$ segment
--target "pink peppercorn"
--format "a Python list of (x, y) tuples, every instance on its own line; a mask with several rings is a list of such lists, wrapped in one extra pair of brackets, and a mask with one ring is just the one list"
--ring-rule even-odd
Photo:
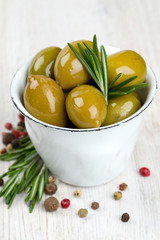
[(20, 133), (18, 131), (14, 130), (13, 129), (12, 133), (17, 140), (20, 136)]
[(11, 130), (13, 127), (11, 123), (7, 122), (6, 124), (5, 122), (5, 127), (7, 130)]
[(68, 199), (63, 199), (61, 202), (62, 209), (63, 208), (68, 208), (70, 205), (70, 200)]
[(139, 169), (140, 174), (144, 177), (150, 176), (150, 170), (148, 168), (144, 167), (143, 167)]
[(20, 113), (19, 112), (18, 116), (21, 122), (24, 122), (24, 116)]
[(2, 136), (4, 136), (6, 133), (7, 132), (2, 132)]
[(18, 135), (25, 137), (29, 134), (26, 133), (28, 132), (22, 131), (18, 133), (20, 134)]

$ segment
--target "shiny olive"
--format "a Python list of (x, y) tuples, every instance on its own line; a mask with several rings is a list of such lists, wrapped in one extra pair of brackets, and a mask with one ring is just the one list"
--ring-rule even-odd
[(40, 120), (49, 124), (50, 124), (63, 127), (66, 126), (67, 120), (65, 109), (65, 98), (64, 94), (62, 90), (56, 82), (52, 79), (42, 75), (31, 75), (28, 77), (28, 81), (24, 92), (24, 105), (28, 112), (36, 118)]
[(105, 119), (107, 111), (107, 106), (104, 98), (100, 91), (96, 88), (92, 86), (88, 85), (81, 85), (71, 90), (66, 99), (66, 107), (68, 115), (73, 124), (79, 128), (95, 128), (101, 126), (102, 123)]
[(110, 99), (108, 103), (107, 114), (106, 118), (102, 125), (104, 126), (116, 123), (127, 118), (136, 112), (141, 106), (140, 98), (136, 92), (133, 92), (133, 93), (112, 99)]
[(36, 54), (31, 63), (29, 68), (28, 75), (30, 74), (39, 75), (43, 75), (47, 76), (51, 78), (54, 78), (53, 69), (54, 64), (57, 56), (61, 49), (57, 47), (49, 47), (42, 50)]
[[(61, 85), (64, 90), (71, 89), (75, 87), (79, 84), (84, 84), (88, 82), (91, 78), (87, 71), (86, 70), (83, 66), (69, 47), (70, 46), (66, 46), (58, 55), (54, 66), (54, 75), (57, 82)], [(79, 51), (77, 52), (80, 52), (78, 47), (77, 45), (78, 41), (81, 45), (82, 41), (83, 40), (81, 40), (70, 43)], [(93, 46), (92, 42), (88, 41), (84, 41), (92, 48), (93, 48)], [(83, 43), (82, 46), (84, 46)]]
[(122, 76), (118, 79), (114, 85), (115, 86), (127, 79), (133, 76), (137, 75), (138, 77), (134, 80), (126, 85), (126, 86), (130, 86), (134, 84), (138, 84), (143, 83), (146, 77), (146, 64), (143, 58), (137, 53), (133, 51), (129, 50), (124, 50), (108, 56), (108, 66), (109, 78), (109, 82), (113, 81), (117, 75), (117, 74), (122, 73)]

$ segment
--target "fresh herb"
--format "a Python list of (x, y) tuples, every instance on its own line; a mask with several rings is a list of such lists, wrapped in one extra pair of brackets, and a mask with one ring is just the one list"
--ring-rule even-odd
[(125, 86), (132, 81), (136, 78), (137, 78), (137, 75), (134, 76), (128, 79), (114, 87), (113, 86), (117, 80), (121, 77), (122, 73), (119, 73), (113, 81), (109, 84), (108, 77), (108, 72), (107, 55), (105, 49), (103, 45), (100, 46), (100, 55), (98, 51), (97, 39), (96, 35), (94, 35), (93, 40), (93, 50), (90, 48), (86, 42), (82, 42), (86, 49), (84, 51), (84, 47), (79, 43), (77, 43), (77, 45), (81, 53), (81, 55), (69, 42), (68, 45), (82, 64), (96, 83), (101, 91), (106, 101), (107, 104), (109, 99), (125, 95), (130, 93), (138, 89), (144, 88), (148, 85), (147, 83), (135, 84), (131, 86)]
[(48, 169), (42, 161), (40, 157), (37, 153), (29, 137), (20, 139), (21, 146), (16, 149), (12, 150), (0, 155), (0, 160), (4, 161), (8, 161), (15, 160), (15, 161), (9, 168), (7, 172), (0, 176), (0, 180), (1, 179), (7, 176), (8, 178), (0, 192), (0, 197), (4, 196), (5, 201), (9, 208), (10, 208), (16, 195), (24, 191), (27, 193), (27, 198), (26, 196), (25, 202), (30, 201), (29, 210), (31, 214), (37, 201), (39, 202), (42, 198), (44, 191), (48, 178)]

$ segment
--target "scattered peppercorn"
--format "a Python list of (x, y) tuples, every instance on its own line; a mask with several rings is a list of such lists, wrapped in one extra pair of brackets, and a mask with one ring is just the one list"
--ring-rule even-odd
[(0, 179), (0, 186), (3, 186), (4, 184), (4, 180), (2, 179)]
[(21, 122), (24, 122), (24, 116), (20, 113), (19, 112), (18, 116)]
[(88, 214), (88, 210), (86, 209), (80, 209), (78, 212), (78, 216), (82, 218), (86, 217)]
[(13, 128), (12, 124), (8, 122), (9, 123), (5, 123), (5, 127), (7, 130), (11, 130)]
[(0, 151), (1, 153), (2, 154), (3, 154), (7, 152), (6, 148), (4, 148)]
[(99, 203), (97, 202), (92, 202), (91, 207), (91, 208), (95, 210), (99, 208)]
[(17, 132), (20, 132), (24, 130), (24, 128), (20, 126), (19, 125), (16, 129)]
[(68, 208), (70, 205), (70, 200), (68, 199), (63, 199), (61, 202), (62, 209), (63, 208)]
[(122, 197), (122, 193), (118, 191), (114, 193), (114, 199), (117, 200), (121, 199)]
[(18, 148), (20, 145), (20, 141), (17, 139), (15, 139), (11, 142), (12, 148)]
[(130, 218), (129, 214), (128, 213), (124, 213), (123, 215), (122, 213), (121, 220), (124, 222), (128, 222)]
[(12, 142), (13, 139), (14, 141), (15, 137), (12, 133), (5, 133), (3, 136), (2, 140), (4, 145), (6, 145)]
[(50, 195), (54, 194), (57, 190), (57, 185), (54, 183), (48, 183), (45, 188), (45, 193), (49, 195)]
[(49, 198), (45, 200), (44, 204), (44, 208), (45, 206), (46, 211), (51, 212), (56, 211), (58, 209), (59, 205), (59, 201), (54, 197), (49, 197)]
[(21, 128), (25, 129), (25, 123), (21, 121), (17, 124), (17, 127), (23, 127)]
[(10, 142), (7, 146), (7, 150), (9, 151), (12, 150), (12, 144)]
[(74, 196), (78, 198), (81, 197), (82, 193), (83, 192), (79, 189), (74, 192)]
[(48, 179), (48, 183), (55, 183), (56, 182), (56, 178), (52, 176), (49, 176)]
[(12, 133), (17, 140), (20, 136), (20, 133), (18, 131), (14, 130), (13, 129)]
[(26, 131), (22, 131), (18, 133), (20, 134), (19, 135), (24, 137), (28, 136), (28, 133)]
[(150, 176), (150, 170), (148, 168), (144, 167), (143, 167), (139, 169), (139, 171), (141, 175), (141, 176), (145, 177)]
[(122, 191), (125, 191), (128, 187), (129, 186), (125, 183), (123, 183), (119, 185), (119, 189)]

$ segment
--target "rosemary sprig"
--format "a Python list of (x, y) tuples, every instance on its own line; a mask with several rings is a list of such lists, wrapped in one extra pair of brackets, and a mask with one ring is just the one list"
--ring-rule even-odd
[(47, 183), (48, 177), (48, 169), (42, 161), (40, 157), (37, 153), (29, 137), (21, 139), (21, 145), (18, 149), (12, 150), (4, 154), (0, 155), (0, 160), (5, 161), (16, 160), (9, 168), (7, 172), (0, 176), (2, 178), (7, 176), (9, 178), (4, 185), (0, 192), (0, 197), (4, 196), (5, 201), (9, 208), (10, 208), (17, 194), (22, 193), (20, 192), (25, 191), (28, 195), (24, 202), (30, 201), (29, 212), (32, 212), (37, 201), (39, 202), (42, 199), (45, 187)]
[(80, 51), (80, 54), (69, 42), (68, 45), (82, 64), (96, 83), (99, 88), (104, 96), (106, 103), (108, 103), (108, 99), (125, 95), (130, 93), (138, 89), (148, 86), (148, 84), (147, 83), (137, 84), (133, 84), (135, 85), (125, 87), (128, 83), (132, 82), (137, 77), (136, 75), (126, 80), (114, 87), (113, 87), (116, 81), (121, 77), (122, 73), (119, 73), (111, 83), (109, 85), (108, 76), (108, 70), (107, 55), (105, 49), (103, 45), (100, 46), (100, 55), (98, 51), (97, 39), (96, 35), (94, 35), (93, 40), (93, 50), (90, 48), (86, 42), (82, 42), (86, 49), (84, 49), (80, 43), (76, 43)]

